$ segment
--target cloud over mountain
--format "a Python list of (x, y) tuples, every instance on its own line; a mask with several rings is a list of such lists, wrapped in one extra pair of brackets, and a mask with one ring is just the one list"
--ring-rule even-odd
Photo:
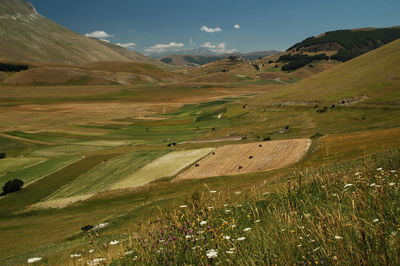
[(109, 38), (115, 36), (111, 34), (109, 34), (106, 32), (101, 30), (97, 30), (95, 31), (94, 31), (90, 33), (86, 33), (85, 35), (86, 37), (99, 38)]
[(169, 49), (185, 47), (183, 43), (171, 42), (167, 44), (157, 44), (150, 47), (144, 50), (147, 52), (150, 53), (160, 53), (164, 52)]

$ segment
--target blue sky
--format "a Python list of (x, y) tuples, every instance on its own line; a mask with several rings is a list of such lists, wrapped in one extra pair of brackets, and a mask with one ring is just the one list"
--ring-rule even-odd
[(92, 35), (130, 48), (143, 53), (152, 53), (204, 47), (211, 49), (217, 52), (226, 52), (235, 49), (241, 52), (246, 52), (275, 49), (284, 50), (295, 43), (304, 39), (330, 30), (367, 27), (384, 27), (400, 25), (400, 0), (394, 0), (246, 0), (95, 0), (30, 0), (41, 14), (75, 31), (83, 34), (96, 32)]

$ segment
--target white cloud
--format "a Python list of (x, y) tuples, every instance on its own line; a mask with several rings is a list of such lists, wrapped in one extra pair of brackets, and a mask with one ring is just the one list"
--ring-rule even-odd
[(241, 28), (239, 24), (235, 24), (233, 27), (233, 28), (238, 29), (240, 29)]
[(117, 45), (124, 48), (132, 48), (136, 46), (138, 44), (130, 42), (128, 43), (116, 43), (116, 45)]
[(218, 44), (214, 44), (210, 42), (206, 42), (201, 45), (202, 47), (206, 48), (215, 53), (233, 53), (237, 51), (236, 49), (226, 49), (226, 43), (224, 42), (222, 42)]
[(86, 37), (101, 38), (109, 38), (115, 36), (107, 33), (107, 32), (101, 30), (97, 30), (95, 31), (94, 31), (90, 33), (86, 33), (85, 35)]
[(147, 52), (152, 53), (160, 53), (164, 52), (169, 49), (174, 48), (180, 48), (184, 46), (184, 44), (183, 43), (171, 42), (168, 44), (157, 44), (150, 47), (144, 50)]
[(110, 41), (105, 39), (99, 39), (104, 42), (110, 43)]
[(203, 26), (199, 29), (202, 31), (210, 33), (219, 32), (223, 30), (219, 27), (214, 28), (210, 28), (206, 26)]

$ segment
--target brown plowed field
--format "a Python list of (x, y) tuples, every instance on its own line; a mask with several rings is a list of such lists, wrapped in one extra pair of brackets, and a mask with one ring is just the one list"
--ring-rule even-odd
[(230, 145), (222, 146), (190, 168), (178, 176), (175, 180), (202, 178), (218, 176), (234, 175), (257, 172), (262, 172), (281, 168), (299, 161), (306, 153), (309, 148), (311, 143), (311, 139), (292, 139), (290, 140), (283, 140), (245, 144)]

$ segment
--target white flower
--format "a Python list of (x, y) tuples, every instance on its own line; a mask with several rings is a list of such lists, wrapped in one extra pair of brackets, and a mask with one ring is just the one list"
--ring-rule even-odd
[(231, 239), (231, 237), (229, 236), (223, 236), (223, 238), (227, 240)]
[(336, 235), (334, 238), (337, 240), (339, 240), (343, 239), (343, 237)]
[(262, 197), (263, 196), (270, 194), (270, 192), (266, 192), (262, 193)]
[(354, 175), (358, 176), (359, 175), (361, 174), (358, 172), (357, 171)]
[(393, 182), (389, 183), (389, 186), (394, 186), (395, 184), (396, 183)]
[(374, 219), (373, 222), (375, 223), (379, 222), (379, 219)]
[(34, 263), (42, 260), (42, 258), (40, 257), (32, 257), (34, 258), (29, 258), (27, 261), (27, 263)]
[(206, 256), (209, 258), (216, 258), (218, 254), (218, 251), (217, 251), (213, 249), (210, 250), (209, 249), (206, 253)]
[(238, 191), (234, 192), (236, 195), (238, 195), (242, 193), (241, 191)]
[(237, 238), (238, 241), (242, 241), (246, 239), (246, 237), (241, 237)]
[(376, 186), (376, 183), (372, 183), (371, 185), (370, 183), (370, 187), (372, 187)]
[(133, 253), (132, 249), (131, 251), (127, 251), (123, 254), (128, 255), (129, 255)]
[(112, 241), (108, 244), (112, 245), (115, 245), (119, 243), (121, 241), (115, 240)]
[(398, 171), (394, 170), (389, 171), (392, 173), (396, 173)]
[(229, 205), (227, 204), (222, 205), (225, 207), (226, 207)]
[(347, 184), (343, 187), (345, 188), (353, 186), (353, 184)]
[(228, 209), (224, 211), (227, 213), (231, 213), (232, 211)]
[(242, 207), (242, 204), (240, 204), (236, 206), (236, 207), (240, 208), (238, 207)]
[(96, 252), (94, 251), (96, 250), (92, 249), (88, 251), (90, 252), (88, 253), (91, 253)]
[(200, 224), (201, 226), (207, 224), (207, 221), (201, 221)]
[(185, 205), (180, 205), (179, 208), (187, 208), (189, 206)]
[(281, 229), (281, 233), (282, 232), (286, 231), (286, 229)]
[(382, 171), (383, 169), (384, 168), (380, 167), (376, 169), (378, 171)]
[(99, 265), (101, 262), (106, 261), (106, 258), (98, 258), (94, 259), (90, 261), (89, 260), (87, 264), (91, 266), (94, 265), (92, 266), (97, 265)]
[(185, 238), (188, 239), (192, 238), (192, 236), (190, 235), (186, 235)]
[(164, 243), (166, 241), (164, 239), (160, 239), (159, 242), (160, 243)]
[(70, 257), (73, 258), (80, 257), (83, 255), (81, 254), (71, 254)]
[(225, 252), (228, 254), (234, 254), (236, 252), (229, 250)]
[(211, 193), (213, 193), (211, 194), (218, 192), (215, 190), (211, 191), (208, 191)]
[(297, 247), (301, 247), (302, 245), (303, 244), (299, 244), (298, 246), (297, 244)]
[(314, 249), (313, 248), (313, 252), (315, 252), (319, 250), (321, 248), (319, 247), (318, 247)]
[(207, 209), (214, 209), (212, 208), (214, 207), (211, 206), (207, 207)]
[(246, 228), (242, 230), (245, 232), (249, 231), (253, 228)]
[(260, 221), (261, 220), (256, 220), (255, 223), (259, 223)]
[(199, 234), (203, 234), (205, 232), (203, 231), (199, 230), (201, 231), (196, 232)]

